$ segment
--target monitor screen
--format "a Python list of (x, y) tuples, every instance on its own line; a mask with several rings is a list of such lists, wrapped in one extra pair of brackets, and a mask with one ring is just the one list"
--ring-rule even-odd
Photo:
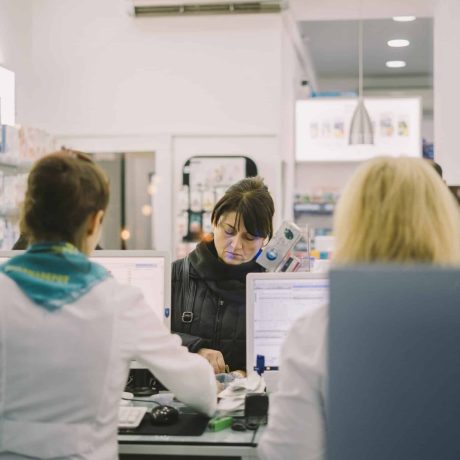
[[(91, 260), (105, 267), (112, 275), (115, 279), (121, 283), (136, 287), (142, 291), (147, 302), (160, 318), (164, 319), (165, 323), (169, 325), (170, 315), (170, 272), (169, 259), (166, 253), (151, 251), (102, 251), (93, 251)], [(165, 316), (165, 308), (169, 309)]]
[[(142, 292), (147, 302), (168, 327), (170, 323), (170, 266), (169, 257), (166, 252), (149, 251), (99, 250), (92, 253), (91, 260), (105, 267), (118, 282), (139, 288)], [(22, 252), (20, 251), (5, 251), (0, 253), (0, 264), (6, 262), (9, 258)], [(164, 308), (168, 309), (166, 315)]]
[(327, 406), (327, 460), (349, 459), (358, 460), (416, 459), (421, 460), (460, 458), (460, 441), (458, 427), (460, 416), (459, 392), (460, 372), (458, 361), (460, 354), (459, 330), (460, 326), (460, 269), (422, 265), (372, 264), (367, 266), (350, 266), (333, 269), (330, 274), (330, 293), (328, 335)]
[(249, 274), (247, 280), (247, 369), (255, 369), (257, 355), (263, 355), (265, 359), (265, 370), (278, 370), (281, 347), (287, 333), (297, 318), (309, 309), (313, 309), (328, 302), (328, 281), (327, 274), (307, 273), (264, 273), (262, 274)]

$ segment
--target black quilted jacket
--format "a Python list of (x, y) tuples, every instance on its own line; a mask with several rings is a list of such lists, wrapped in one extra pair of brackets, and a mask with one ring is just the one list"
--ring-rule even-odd
[[(172, 266), (172, 331), (180, 335), (183, 343), (190, 351), (195, 352), (202, 348), (211, 348), (221, 351), (231, 370), (246, 369), (246, 314), (245, 310), (246, 290), (246, 275), (251, 272), (260, 272), (265, 270), (253, 261), (238, 265), (229, 265), (219, 260), (213, 242), (199, 243), (197, 247), (187, 258), (175, 261)], [(188, 267), (188, 284), (185, 275)]]

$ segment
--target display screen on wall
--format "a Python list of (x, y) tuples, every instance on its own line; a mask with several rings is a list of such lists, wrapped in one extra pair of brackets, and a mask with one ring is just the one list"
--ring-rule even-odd
[(297, 161), (358, 161), (381, 155), (399, 156), (401, 155), (418, 157), (422, 155), (421, 140), (421, 115), (420, 98), (365, 98), (365, 105), (372, 122), (374, 135), (374, 145), (349, 145), (348, 141), (351, 121), (358, 99), (314, 99), (296, 101), (296, 128), (295, 155)]

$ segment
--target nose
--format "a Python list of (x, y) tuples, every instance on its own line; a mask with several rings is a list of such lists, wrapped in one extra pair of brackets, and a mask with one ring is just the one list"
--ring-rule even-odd
[(237, 250), (242, 249), (243, 244), (242, 239), (242, 235), (239, 233), (238, 233), (232, 237), (230, 244), (231, 247), (233, 251)]

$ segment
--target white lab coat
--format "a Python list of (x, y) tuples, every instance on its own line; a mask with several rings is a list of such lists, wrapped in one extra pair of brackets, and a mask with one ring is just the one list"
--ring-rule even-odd
[(281, 356), (278, 389), (270, 398), (268, 426), (259, 442), (258, 451), (259, 458), (266, 460), (322, 460), (326, 457), (325, 436), (325, 382), (327, 347), (327, 339), (328, 311), (326, 306), (307, 312), (297, 320), (288, 334), (284, 343)]
[(117, 457), (117, 426), (119, 401), (128, 376), (130, 361), (135, 360), (149, 368), (159, 380), (181, 400), (198, 410), (210, 415), (214, 414), (216, 402), (216, 385), (213, 371), (207, 361), (199, 355), (190, 353), (182, 346), (178, 336), (170, 334), (156, 314), (147, 305), (138, 289), (121, 285), (112, 278), (103, 281), (78, 300), (51, 313), (30, 301), (10, 278), (0, 273), (0, 424), (0, 459), (30, 457), (44, 459), (58, 458), (112, 460)]

